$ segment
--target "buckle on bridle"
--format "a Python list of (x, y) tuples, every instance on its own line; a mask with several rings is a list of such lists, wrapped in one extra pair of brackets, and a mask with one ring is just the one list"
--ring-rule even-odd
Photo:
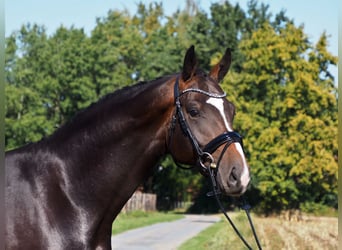
[(199, 157), (199, 164), (206, 172), (208, 168), (216, 168), (216, 164), (213, 157), (210, 153), (206, 152), (202, 152), (200, 156)]
[(217, 168), (217, 164), (214, 162), (213, 161), (210, 165), (210, 168), (214, 168), (213, 169)]

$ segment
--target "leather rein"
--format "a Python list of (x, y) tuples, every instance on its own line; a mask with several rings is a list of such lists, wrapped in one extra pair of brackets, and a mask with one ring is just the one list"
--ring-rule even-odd
[[(213, 139), (208, 143), (202, 149), (192, 132), (185, 118), (180, 100), (181, 96), (187, 93), (193, 92), (202, 94), (214, 98), (225, 98), (227, 93), (220, 94), (212, 93), (196, 88), (189, 88), (180, 92), (179, 87), (179, 76), (177, 76), (174, 86), (174, 101), (176, 109), (172, 118), (169, 136), (168, 145), (169, 149), (175, 129), (176, 122), (178, 121), (184, 136), (188, 137), (193, 148), (197, 156), (197, 164), (201, 169), (203, 173), (210, 177), (211, 187), (212, 185), (212, 191), (207, 194), (207, 196), (214, 196), (222, 212), (236, 233), (248, 249), (252, 249), (251, 247), (238, 230), (226, 212), (218, 196), (221, 192), (216, 182), (216, 176), (222, 158), (229, 146), (233, 143), (239, 143), (243, 149), (243, 144), (241, 135), (239, 133), (232, 131), (223, 133)], [(242, 199), (242, 204), (241, 208), (246, 212), (254, 237), (259, 249), (262, 249), (249, 213), (251, 207), (243, 197)], [(225, 144), (216, 164), (212, 155), (221, 145)], [(174, 160), (175, 164), (182, 169), (191, 169), (195, 166), (185, 167), (176, 161)]]

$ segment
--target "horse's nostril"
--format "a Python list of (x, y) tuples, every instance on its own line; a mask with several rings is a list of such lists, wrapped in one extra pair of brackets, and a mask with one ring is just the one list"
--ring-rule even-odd
[(236, 186), (238, 182), (238, 176), (237, 171), (235, 167), (234, 166), (230, 174), (229, 178), (229, 182), (230, 186)]
[(237, 168), (233, 167), (231, 174), (235, 181), (236, 180), (238, 179), (236, 171), (236, 169)]

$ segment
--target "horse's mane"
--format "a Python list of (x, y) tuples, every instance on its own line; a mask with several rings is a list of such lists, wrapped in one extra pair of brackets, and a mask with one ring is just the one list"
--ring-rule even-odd
[(163, 76), (150, 81), (141, 81), (133, 85), (124, 87), (106, 95), (99, 99), (98, 101), (94, 102), (84, 109), (79, 111), (70, 119), (64, 124), (59, 127), (52, 135), (57, 133), (63, 131), (71, 129), (78, 129), (78, 124), (82, 124), (87, 118), (88, 114), (95, 112), (97, 112), (97, 108), (102, 106), (110, 102), (113, 108), (117, 104), (119, 105), (126, 101), (134, 97), (148, 88), (152, 84), (158, 85), (165, 82), (169, 79), (175, 75), (169, 75)]
[(143, 91), (151, 85), (149, 84), (157, 84), (157, 85), (163, 82), (165, 82), (174, 75), (168, 75), (166, 76), (158, 77), (153, 80), (147, 81), (140, 81), (133, 85), (126, 86), (116, 90), (113, 92), (105, 95), (97, 101), (91, 104), (86, 108), (85, 109), (78, 112), (75, 117), (82, 113), (86, 112), (91, 109), (108, 101), (108, 100), (120, 103), (135, 96)]

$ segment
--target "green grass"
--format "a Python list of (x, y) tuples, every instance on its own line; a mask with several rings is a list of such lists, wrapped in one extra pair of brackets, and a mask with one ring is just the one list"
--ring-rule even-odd
[[(201, 232), (195, 237), (182, 244), (178, 250), (190, 250), (194, 249), (199, 250), (207, 250), (212, 249), (219, 250), (234, 249), (239, 250), (246, 249), (243, 243), (238, 237), (224, 217), (222, 216), (221, 220), (205, 230)], [(247, 241), (251, 245), (253, 249), (257, 249), (256, 244), (254, 244), (253, 239), (252, 233), (250, 230), (247, 219), (244, 213), (239, 212), (237, 213), (230, 213), (229, 217), (230, 216), (234, 223)]]
[(161, 222), (166, 222), (175, 220), (180, 219), (184, 217), (184, 215), (174, 213), (170, 212), (166, 213), (160, 212), (153, 212), (133, 211), (135, 212), (124, 213), (120, 213), (114, 222), (112, 228), (112, 235), (116, 234), (132, 229), (150, 225)]
[(178, 250), (190, 250), (197, 249), (195, 250), (211, 249), (215, 249), (217, 248), (213, 248), (213, 242), (209, 239), (212, 237), (216, 238), (218, 232), (222, 231), (222, 228), (224, 225), (222, 221), (220, 221), (211, 226), (203, 231), (193, 238), (187, 241), (178, 248)]

